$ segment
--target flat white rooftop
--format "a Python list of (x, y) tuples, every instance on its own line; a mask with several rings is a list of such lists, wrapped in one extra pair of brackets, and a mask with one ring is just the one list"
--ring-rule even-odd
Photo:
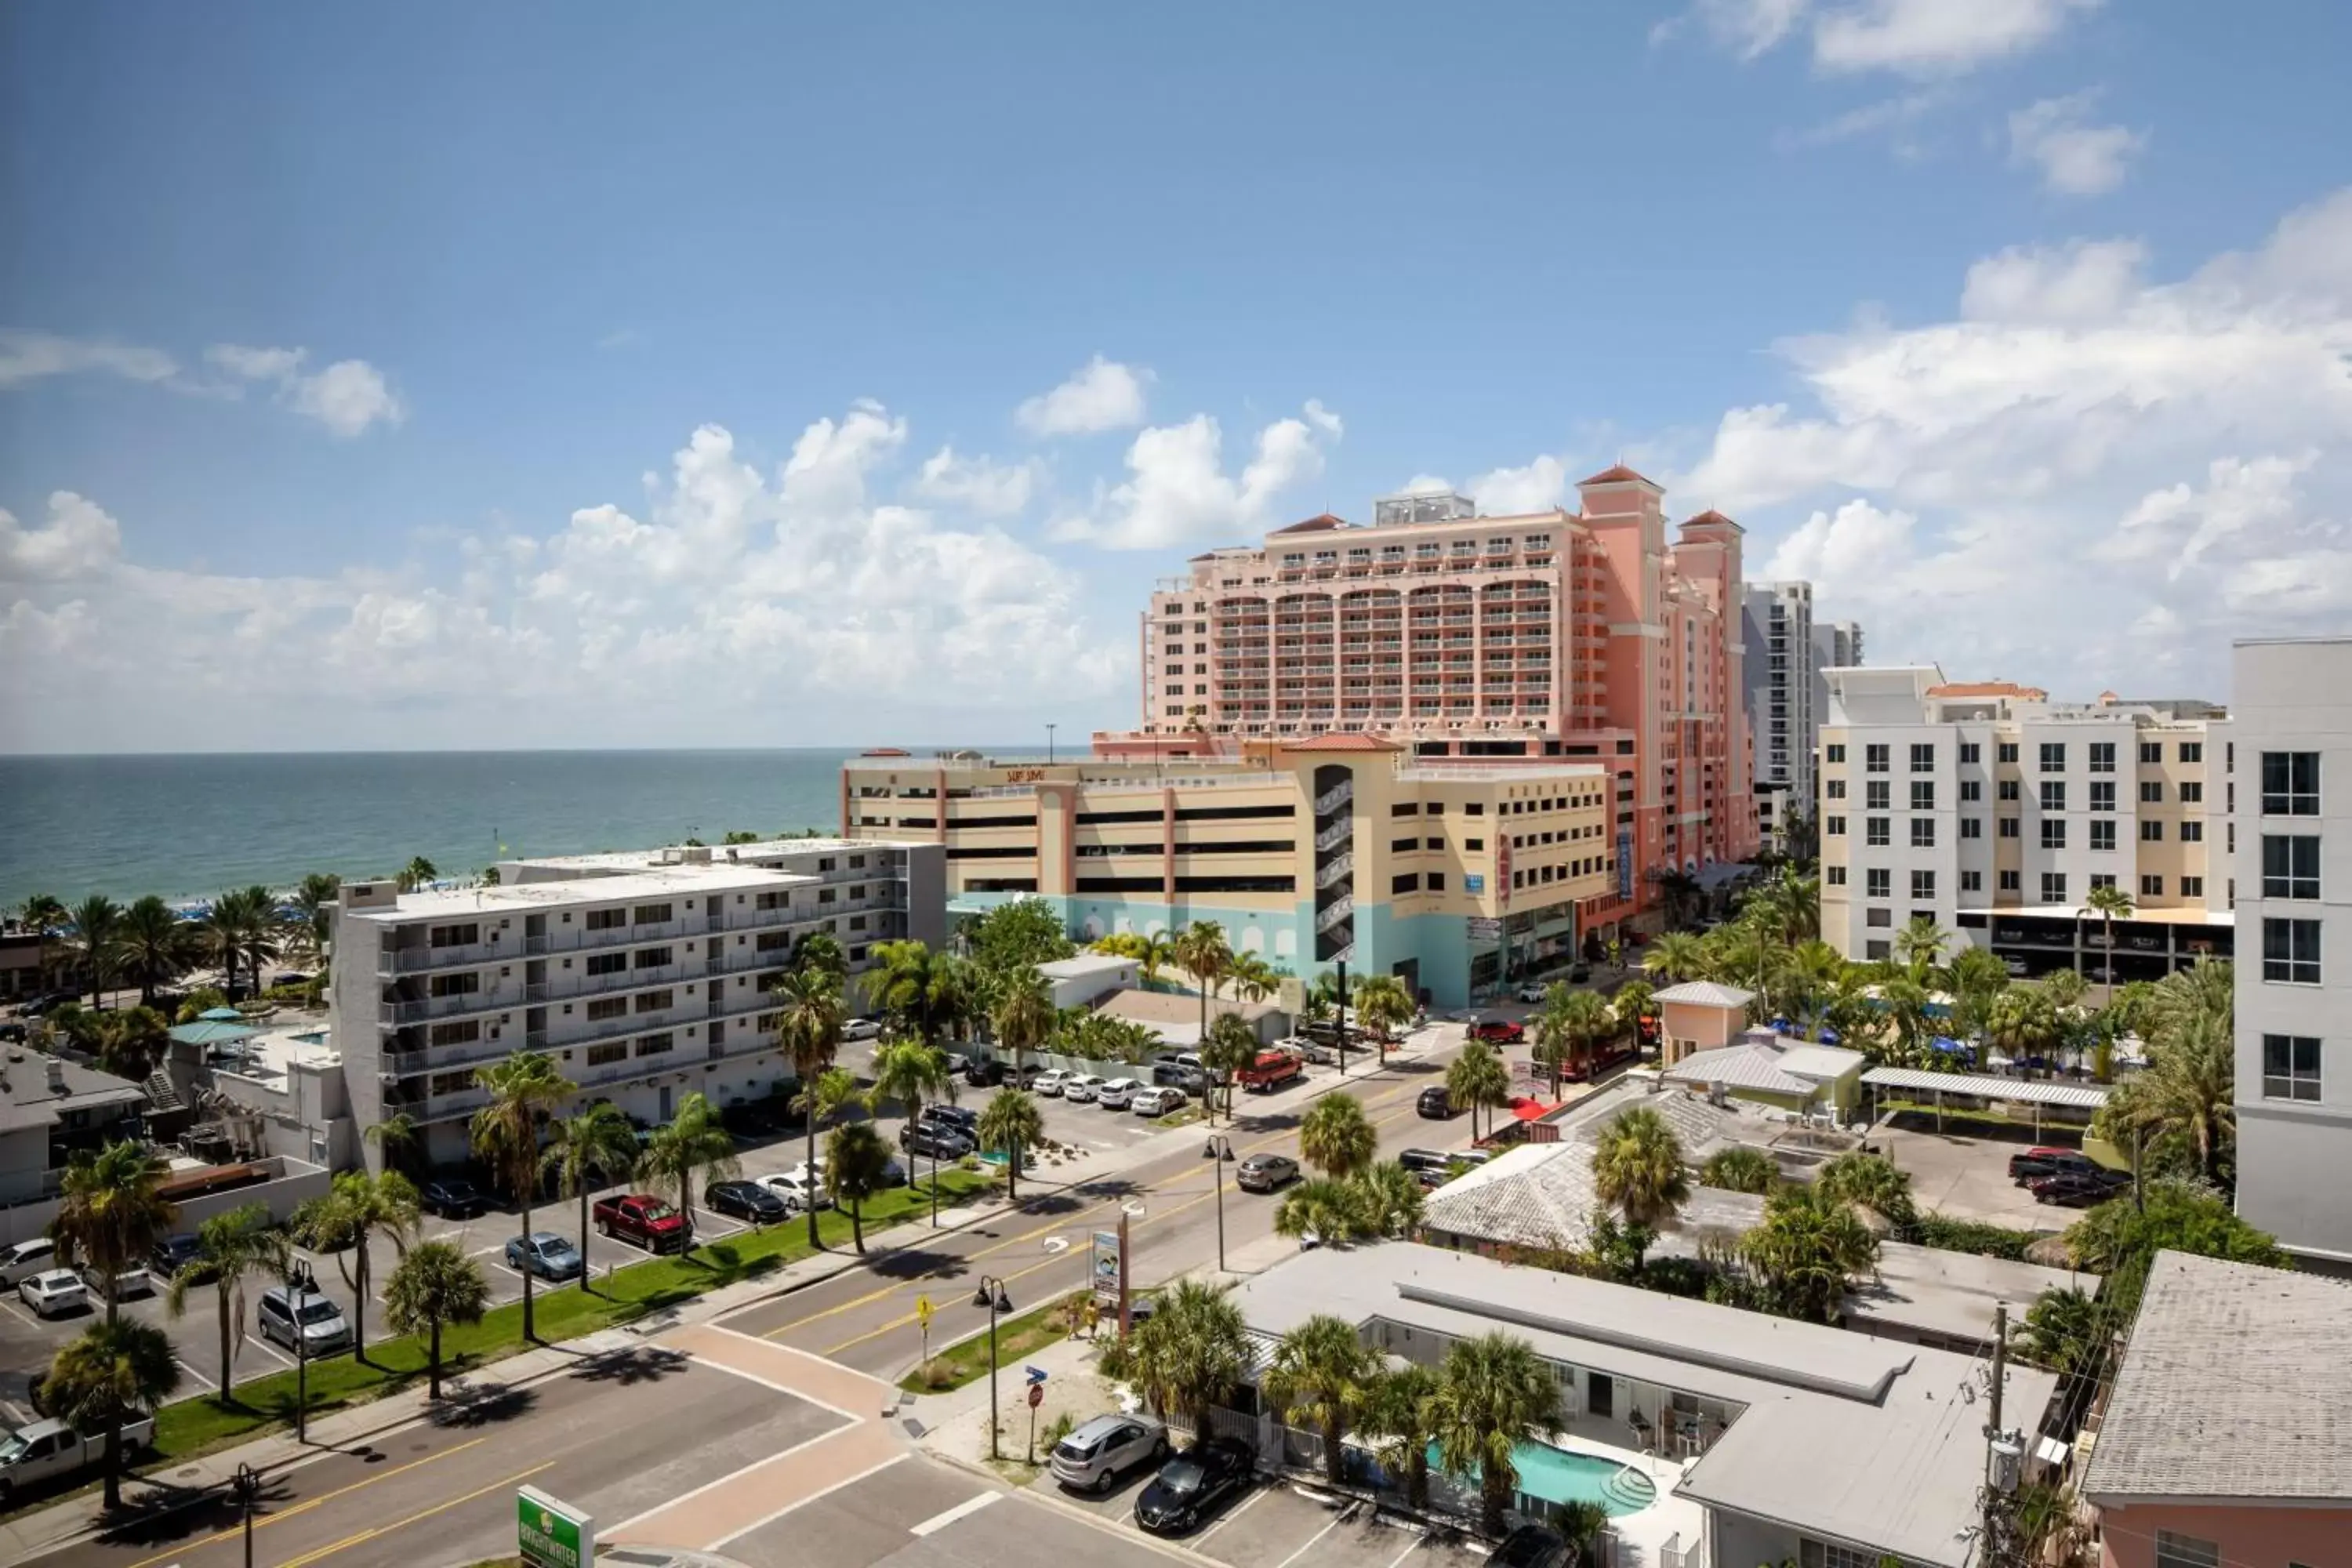
[(400, 894), (395, 907), (346, 909), (345, 917), (390, 924), (416, 920), (521, 912), (575, 905), (623, 901), (641, 898), (682, 897), (730, 891), (772, 890), (819, 882), (816, 877), (751, 866), (718, 863), (679, 865), (613, 875), (583, 875), (576, 879)]
[(701, 847), (671, 846), (635, 850), (600, 852), (566, 856), (530, 856), (510, 858), (515, 863), (551, 869), (569, 869), (593, 874), (640, 868), (659, 868), (688, 863), (687, 856), (707, 853), (709, 864), (717, 866), (795, 856), (887, 849), (892, 847), (880, 841), (793, 837), (744, 844)]

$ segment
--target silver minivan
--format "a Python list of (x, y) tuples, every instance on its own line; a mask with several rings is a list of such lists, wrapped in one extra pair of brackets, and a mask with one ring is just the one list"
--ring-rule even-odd
[[(304, 1356), (310, 1358), (333, 1355), (350, 1350), (353, 1345), (351, 1325), (338, 1304), (315, 1289), (302, 1292), (299, 1332)], [(263, 1291), (256, 1310), (257, 1324), (261, 1338), (292, 1351), (297, 1348), (296, 1313), (293, 1294), (282, 1285)]]
[(1169, 1447), (1165, 1427), (1156, 1419), (1142, 1415), (1106, 1415), (1093, 1418), (1071, 1432), (1055, 1446), (1050, 1458), (1050, 1470), (1063, 1486), (1076, 1490), (1100, 1491), (1108, 1489), (1122, 1476), (1141, 1468), (1156, 1465), (1166, 1457)]
[(26, 1279), (57, 1267), (55, 1244), (47, 1237), (26, 1239), (0, 1250), (0, 1289), (12, 1289)]

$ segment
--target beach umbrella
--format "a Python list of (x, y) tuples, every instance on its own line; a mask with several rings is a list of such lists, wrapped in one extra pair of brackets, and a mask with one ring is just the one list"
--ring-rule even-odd
[(1834, 1028), (1825, 1027), (1820, 1031), (1820, 1043), (1833, 1046), (1840, 1043), (1841, 1037)]
[(1776, 1016), (1771, 1019), (1769, 1026), (1775, 1032), (1784, 1034), (1790, 1032), (1791, 1026), (1790, 1020), (1784, 1016)]
[(243, 1021), (243, 1015), (235, 1008), (224, 1006), (205, 1010), (198, 1016), (204, 1021), (239, 1023)]
[(1931, 1042), (1931, 1049), (1941, 1054), (1964, 1054), (1967, 1048), (1961, 1043), (1946, 1037), (1937, 1037)]

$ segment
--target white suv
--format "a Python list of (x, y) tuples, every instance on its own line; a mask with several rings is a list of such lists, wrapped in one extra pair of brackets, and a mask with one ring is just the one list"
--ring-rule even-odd
[(1049, 1069), (1036, 1076), (1031, 1085), (1031, 1091), (1043, 1097), (1057, 1098), (1061, 1095), (1066, 1079), (1073, 1075), (1060, 1069)]
[(1096, 1099), (1098, 1104), (1107, 1109), (1124, 1110), (1129, 1108), (1134, 1096), (1143, 1086), (1135, 1079), (1120, 1078), (1104, 1083), (1096, 1090)]
[(1159, 1421), (1142, 1415), (1104, 1415), (1085, 1423), (1056, 1444), (1050, 1458), (1050, 1468), (1057, 1481), (1071, 1489), (1099, 1491), (1108, 1489), (1123, 1474), (1158, 1462), (1167, 1456), (1169, 1447), (1165, 1429)]
[(1066, 1077), (1062, 1083), (1062, 1096), (1066, 1101), (1076, 1103), (1095, 1101), (1105, 1081), (1095, 1075), (1079, 1073)]

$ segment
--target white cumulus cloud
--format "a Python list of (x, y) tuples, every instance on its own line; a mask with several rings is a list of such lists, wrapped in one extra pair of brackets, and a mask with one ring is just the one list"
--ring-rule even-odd
[[(1837, 5), (1820, 0), (1697, 0), (1686, 16), (1715, 44), (1744, 60), (1754, 60), (1795, 37), (1809, 37), (1815, 66), (1834, 72), (1885, 70), (1917, 77), (1957, 74), (2035, 49), (2053, 38), (2072, 17), (2097, 7), (2100, 0), (1850, 0)], [(1673, 22), (1653, 30), (1654, 41), (1671, 37), (1680, 27)]]
[(2104, 194), (2118, 187), (2126, 176), (2130, 160), (2147, 145), (2147, 134), (2118, 124), (2092, 124), (2087, 118), (2096, 103), (2096, 93), (2086, 92), (2038, 101), (2008, 116), (2011, 163), (2036, 167), (2046, 188), (2061, 195), (2084, 195)]
[(0, 389), (51, 376), (91, 373), (109, 374), (137, 382), (165, 383), (176, 376), (179, 368), (171, 355), (158, 350), (104, 340), (77, 339), (44, 331), (0, 328)]
[(1140, 371), (1097, 354), (1066, 381), (1047, 392), (1025, 400), (1015, 410), (1016, 422), (1027, 432), (1040, 437), (1095, 433), (1142, 425), (1146, 416), (1145, 385), (1150, 378), (1149, 371)]
[(1325, 446), (1339, 440), (1344, 425), (1338, 416), (1310, 399), (1301, 416), (1278, 419), (1258, 432), (1253, 456), (1237, 477), (1223, 468), (1221, 426), (1206, 413), (1176, 426), (1150, 427), (1139, 432), (1125, 455), (1129, 479), (1098, 492), (1091, 516), (1066, 518), (1055, 531), (1063, 540), (1086, 540), (1118, 550), (1158, 549), (1201, 542), (1239, 542), (1241, 536), (1268, 525), (1277, 496), (1322, 472)]
[(951, 445), (943, 447), (922, 464), (913, 486), (916, 494), (926, 500), (963, 506), (985, 515), (1006, 516), (1024, 511), (1040, 487), (1040, 474), (1033, 462), (1003, 464), (986, 455), (968, 458), (957, 453)]
[(97, 575), (113, 565), (121, 557), (121, 531), (117, 521), (93, 503), (71, 491), (58, 491), (48, 497), (48, 521), (45, 526), (27, 530), (6, 510), (0, 508), (0, 582), (71, 581)]
[(284, 404), (345, 437), (359, 436), (377, 422), (397, 426), (405, 417), (405, 409), (381, 371), (364, 360), (348, 359), (336, 362), (313, 374), (302, 369), (309, 356), (305, 349), (217, 344), (206, 349), (206, 362), (229, 376), (274, 384)]

